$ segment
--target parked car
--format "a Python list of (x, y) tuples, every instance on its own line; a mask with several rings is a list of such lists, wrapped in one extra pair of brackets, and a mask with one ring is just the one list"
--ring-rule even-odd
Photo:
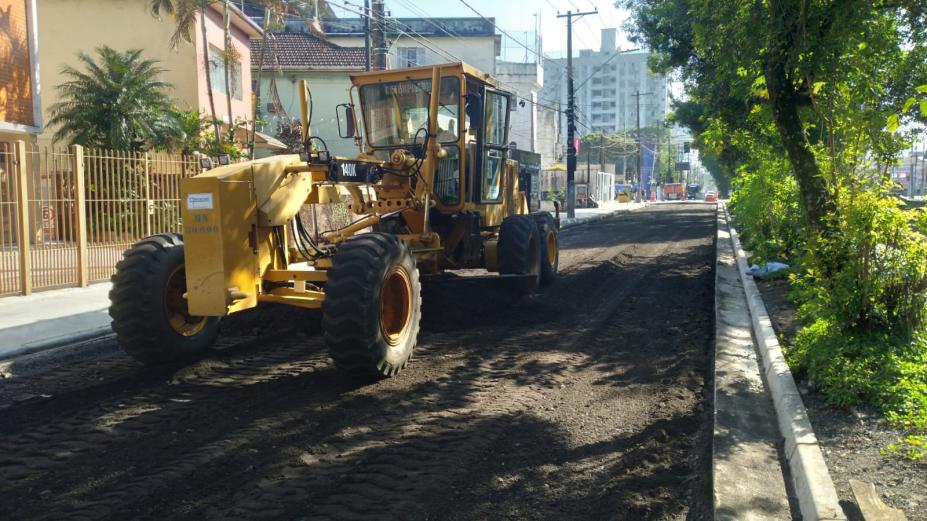
[(704, 197), (704, 201), (707, 202), (715, 202), (715, 204), (718, 200), (717, 192), (713, 191), (707, 191)]

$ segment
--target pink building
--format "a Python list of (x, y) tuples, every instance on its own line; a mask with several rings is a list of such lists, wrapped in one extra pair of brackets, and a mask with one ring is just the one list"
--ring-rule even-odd
[[(207, 40), (209, 59), (208, 73), (211, 81), (217, 118), (227, 122), (233, 122), (237, 119), (251, 120), (253, 115), (252, 106), (251, 56), (250, 39), (262, 37), (261, 27), (231, 4), (230, 28), (231, 42), (238, 59), (230, 61), (230, 93), (226, 92), (225, 77), (225, 66), (222, 56), (224, 45), (224, 35), (223, 12), (221, 4), (214, 4), (207, 12)], [(206, 77), (207, 68), (203, 61), (203, 44), (201, 32), (197, 31), (195, 44), (197, 49), (198, 106), (202, 112), (208, 114), (210, 110)], [(231, 97), (231, 120), (228, 113), (228, 101)]]

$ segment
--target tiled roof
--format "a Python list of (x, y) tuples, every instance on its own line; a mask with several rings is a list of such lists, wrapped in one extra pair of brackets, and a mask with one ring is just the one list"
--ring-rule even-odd
[[(265, 54), (264, 70), (272, 70), (277, 67), (289, 70), (363, 70), (365, 66), (365, 49), (361, 47), (341, 47), (312, 34), (311, 33), (273, 33), (268, 36)], [(260, 60), (261, 39), (251, 40), (252, 66), (256, 68)]]

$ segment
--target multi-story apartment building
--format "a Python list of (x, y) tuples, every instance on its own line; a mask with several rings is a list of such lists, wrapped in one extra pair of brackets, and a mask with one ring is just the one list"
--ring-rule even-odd
[[(640, 126), (645, 127), (662, 124), (666, 114), (668, 94), (668, 83), (665, 76), (651, 73), (648, 68), (649, 52), (643, 51), (622, 53), (616, 46), (616, 29), (602, 29), (601, 47), (599, 51), (584, 49), (573, 60), (573, 76), (578, 129), (580, 133), (599, 132), (609, 133), (635, 128), (637, 124), (637, 93), (643, 94), (640, 98)], [(548, 60), (545, 64), (542, 99), (550, 103), (560, 102), (564, 108), (567, 104), (566, 58)], [(565, 111), (561, 128), (566, 128)]]

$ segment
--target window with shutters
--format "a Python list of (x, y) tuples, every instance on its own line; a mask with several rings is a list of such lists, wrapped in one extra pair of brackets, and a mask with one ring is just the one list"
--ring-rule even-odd
[(400, 68), (407, 67), (413, 67), (425, 65), (425, 49), (420, 47), (407, 47), (398, 49), (398, 65)]

